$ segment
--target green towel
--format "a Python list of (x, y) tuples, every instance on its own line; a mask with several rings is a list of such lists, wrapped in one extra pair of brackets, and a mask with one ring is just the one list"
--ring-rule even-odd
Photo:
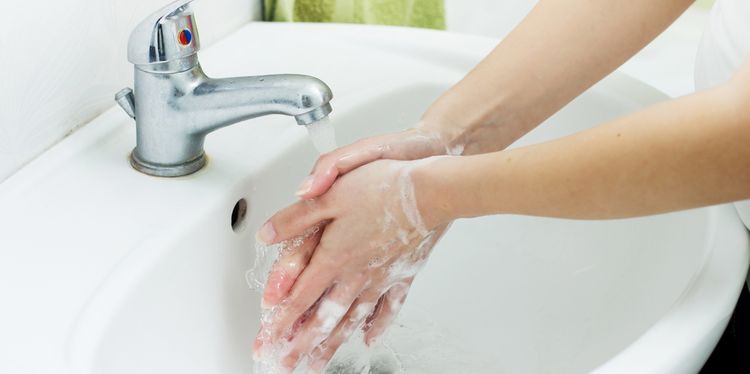
[(359, 23), (417, 27), (437, 29), (445, 29), (444, 5), (443, 0), (264, 0), (264, 20), (268, 21), (291, 22), (318, 22)]

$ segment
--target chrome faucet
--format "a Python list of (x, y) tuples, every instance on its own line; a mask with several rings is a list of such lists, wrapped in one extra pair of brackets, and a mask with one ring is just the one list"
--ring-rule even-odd
[(130, 157), (132, 167), (146, 174), (164, 177), (184, 176), (200, 170), (206, 162), (203, 144), (207, 134), (218, 129), (247, 119), (270, 114), (283, 114), (295, 117), (298, 124), (308, 125), (327, 117), (332, 110), (330, 103), (332, 93), (329, 87), (319, 79), (309, 76), (291, 74), (215, 79), (207, 77), (200, 67), (197, 54), (200, 47), (197, 28), (190, 4), (193, 0), (181, 0), (168, 5), (141, 22), (131, 34), (128, 45), (128, 60), (134, 64), (134, 81), (135, 93), (128, 87), (115, 94), (116, 102), (136, 121), (137, 143)]

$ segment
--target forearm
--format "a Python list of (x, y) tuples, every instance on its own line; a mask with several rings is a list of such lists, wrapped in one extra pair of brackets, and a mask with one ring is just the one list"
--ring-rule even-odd
[(662, 31), (689, 6), (692, 0), (541, 0), (521, 24), (489, 55), (460, 82), (436, 101), (424, 115), (424, 126), (442, 134), (443, 139), (450, 147), (463, 146), (466, 155), (501, 150), (539, 124), (589, 87), (615, 69)]
[(435, 223), (458, 218), (503, 213), (586, 219), (604, 219), (647, 215), (750, 198), (750, 104), (750, 94), (741, 91), (750, 89), (750, 79), (746, 79), (744, 85), (736, 83), (664, 103), (586, 131), (550, 142), (517, 149), (474, 156), (440, 158), (414, 172), (421, 209), (426, 211)]

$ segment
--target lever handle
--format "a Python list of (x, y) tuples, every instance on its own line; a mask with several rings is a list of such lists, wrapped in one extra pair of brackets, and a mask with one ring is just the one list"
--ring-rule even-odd
[(128, 60), (139, 68), (147, 71), (164, 72), (173, 72), (186, 70), (186, 65), (194, 65), (186, 63), (185, 59), (196, 54), (200, 48), (198, 33), (193, 13), (190, 4), (193, 0), (178, 0), (166, 6), (143, 20), (131, 33), (128, 44)]
[(134, 95), (132, 89), (127, 87), (118, 92), (115, 96), (115, 100), (126, 113), (129, 116), (135, 120), (135, 104)]

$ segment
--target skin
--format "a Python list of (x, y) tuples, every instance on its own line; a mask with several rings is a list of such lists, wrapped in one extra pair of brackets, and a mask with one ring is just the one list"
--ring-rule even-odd
[[(270, 337), (271, 342), (285, 339), (291, 343), (291, 348), (280, 364), (291, 369), (301, 360), (309, 356), (318, 361), (328, 362), (335, 349), (316, 349), (327, 338), (326, 347), (336, 347), (359, 326), (367, 321), (365, 338), (368, 343), (378, 336), (393, 319), (403, 301), (416, 273), (427, 258), (434, 244), (445, 230), (445, 225), (437, 225), (428, 233), (420, 232), (402, 212), (401, 190), (389, 186), (398, 186), (407, 171), (398, 161), (380, 160), (349, 172), (339, 179), (327, 193), (312, 201), (302, 201), (276, 214), (272, 224), (280, 229), (275, 232), (275, 242), (292, 239), (313, 226), (325, 224), (322, 236), (309, 238), (309, 242), (318, 241), (306, 267), (289, 290), (282, 307), (275, 311), (271, 324), (262, 326), (261, 337)], [(348, 313), (340, 315), (314, 312), (307, 317), (302, 328), (295, 329), (295, 322), (325, 294), (320, 302), (340, 307)], [(279, 285), (269, 283), (264, 299), (267, 305), (274, 305), (273, 297), (279, 296)], [(309, 256), (311, 245), (292, 252), (288, 256)], [(276, 267), (286, 270), (288, 261), (283, 254)], [(257, 339), (255, 345), (257, 353), (269, 340)], [(341, 325), (337, 330), (328, 330), (328, 318), (337, 319), (331, 328)], [(360, 305), (371, 305), (362, 316), (357, 310)], [(272, 283), (278, 270), (274, 269), (270, 276)], [(361, 209), (350, 209), (357, 205)]]
[[(263, 329), (276, 339), (286, 338), (295, 347), (283, 364), (292, 369), (303, 357), (310, 357), (312, 371), (321, 370), (339, 346), (362, 321), (356, 307), (374, 305), (374, 312), (364, 319), (368, 342), (382, 333), (398, 312), (415, 274), (391, 277), (394, 262), (423, 263), (440, 235), (453, 219), (501, 213), (510, 213), (588, 219), (616, 218), (652, 214), (750, 198), (750, 62), (728, 83), (711, 90), (663, 103), (584, 132), (542, 144), (511, 150), (502, 150), (629, 58), (665, 28), (692, 3), (685, 0), (575, 0), (542, 0), (521, 24), (488, 57), (427, 110), (419, 127), (405, 132), (365, 139), (322, 156), (298, 192), (302, 200), (274, 215), (258, 234), (261, 241), (274, 243), (301, 235), (308, 228), (317, 224), (323, 231), (294, 253), (281, 255), (270, 277), (294, 263), (295, 269), (281, 284), (270, 282), (264, 297), (265, 305), (282, 305), (276, 319)], [(350, 309), (326, 338), (310, 338), (321, 321), (307, 321), (294, 331), (290, 329), (304, 312), (315, 305), (321, 297)], [(397, 187), (405, 174), (411, 182), (423, 229), (416, 229), (403, 209), (403, 199), (396, 188), (372, 188), (386, 183)], [(401, 241), (397, 231), (374, 229), (385, 208), (409, 240)], [(464, 150), (462, 157), (440, 157), (419, 163), (409, 161), (444, 154), (458, 146)], [(424, 230), (436, 232), (424, 246)], [(395, 243), (384, 256), (381, 247), (386, 243)], [(345, 293), (332, 293), (345, 285), (350, 289)]]
[[(716, 88), (660, 104), (580, 133), (545, 143), (517, 149), (466, 157), (437, 159), (427, 167), (416, 168), (413, 175), (417, 195), (428, 226), (459, 218), (504, 213), (584, 219), (607, 219), (649, 215), (741, 200), (750, 198), (750, 87), (750, 61), (748, 61), (730, 82)], [(450, 183), (446, 183), (445, 175), (451, 175)]]

